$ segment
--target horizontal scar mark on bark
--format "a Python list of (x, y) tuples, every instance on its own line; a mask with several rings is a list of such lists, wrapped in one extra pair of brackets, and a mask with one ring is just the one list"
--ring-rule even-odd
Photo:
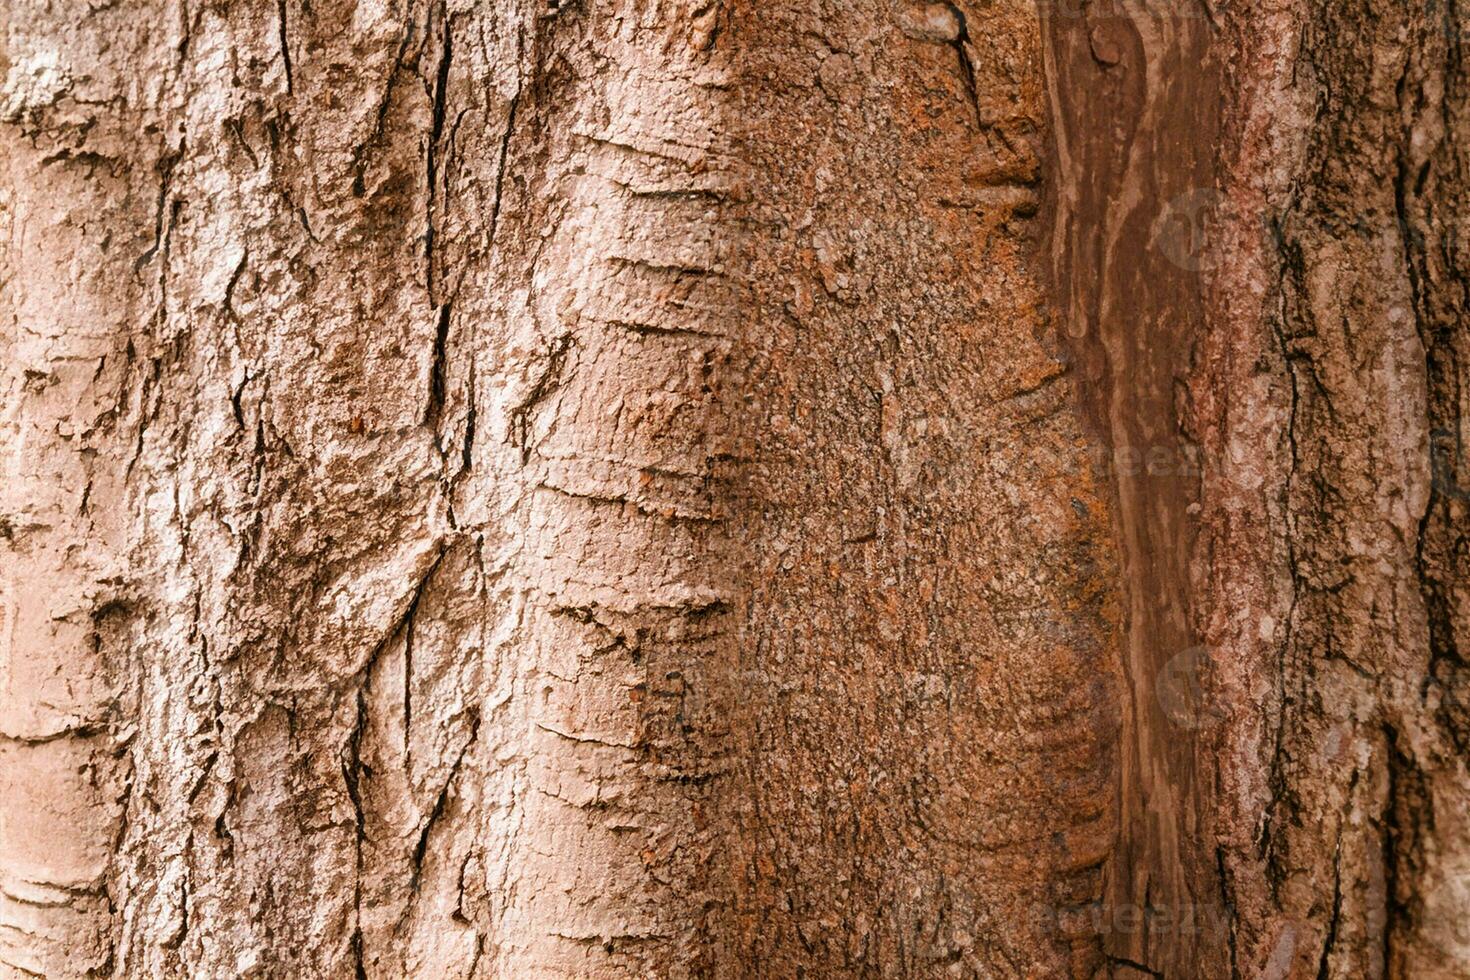
[[(681, 166), (688, 172), (704, 171), (708, 169), (706, 148), (656, 136), (657, 143), (641, 145), (579, 129), (574, 135), (590, 143), (614, 149), (635, 157), (644, 157)], [(685, 153), (665, 152), (666, 148), (686, 151)]]
[(728, 334), (696, 329), (690, 327), (674, 326), (622, 319), (583, 317), (589, 321), (620, 329), (626, 332), (641, 336), (678, 336), (717, 339), (728, 339)]
[(108, 734), (109, 730), (104, 724), (92, 722), (74, 725), (47, 732), (23, 735), (0, 731), (0, 741), (20, 745), (40, 745), (68, 738), (87, 739), (94, 738)]
[(670, 504), (661, 505), (651, 501), (641, 501), (628, 496), (584, 491), (543, 482), (537, 485), (537, 489), (549, 491), (563, 497), (582, 501), (599, 506), (632, 507), (642, 515), (667, 521), (671, 523), (711, 524), (723, 524), (726, 519), (709, 512), (692, 511)]
[(637, 934), (633, 933), (581, 936), (552, 931), (546, 935), (582, 946), (601, 946), (608, 952), (612, 952), (616, 944), (633, 944), (666, 941), (672, 937), (662, 933), (651, 933)]
[[(0, 964), (13, 970), (25, 977), (36, 978), (36, 980), (47, 980), (46, 975), (22, 966), (12, 960), (0, 956)], [(11, 924), (5, 924), (7, 928), (11, 928), (23, 935), (32, 936), (36, 935)]]
[(1059, 369), (1044, 376), (1036, 382), (1004, 395), (996, 401), (1000, 403), (1012, 402), (1039, 393), (1052, 386), (1058, 381), (1068, 376), (1071, 372), (1071, 365), (1061, 365)]
[(100, 880), (79, 884), (67, 884), (36, 881), (22, 878), (16, 880), (50, 894), (44, 897), (35, 897), (23, 896), (8, 888), (0, 887), (0, 897), (19, 904), (40, 908), (59, 908), (72, 906), (79, 899), (97, 898), (106, 894), (106, 883)]
[(606, 256), (607, 263), (623, 268), (641, 269), (656, 273), (678, 276), (691, 276), (717, 278), (724, 278), (725, 274), (717, 269), (688, 264), (659, 262), (654, 260), (618, 255)]
[(615, 741), (583, 733), (575, 733), (567, 732), (541, 722), (536, 722), (535, 726), (539, 729), (576, 743), (593, 744), (630, 750), (636, 750), (639, 746), (635, 744)]

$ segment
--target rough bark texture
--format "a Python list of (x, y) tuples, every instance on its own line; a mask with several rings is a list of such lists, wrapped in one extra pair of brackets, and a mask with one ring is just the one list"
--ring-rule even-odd
[(1119, 545), (1129, 606), (1119, 846), (1109, 867), (1105, 950), (1126, 976), (1452, 977), (1470, 972), (1464, 663), (1467, 594), (1465, 436), (1467, 150), (1470, 140), (1462, 46), (1470, 16), (1451, 1), (1408, 8), (1369, 3), (1279, 2), (1250, 6), (1090, 3), (1049, 17), (1057, 206), (1052, 244), (1057, 294), (1084, 376), (1085, 405), (1114, 453)]
[(850, 0), (251, 0), (122, 4), (9, 0), (0, 57), (0, 297), (5, 467), (0, 506), (0, 977), (1463, 976), (1470, 972), (1470, 701), (1465, 439), (1470, 125), (1462, 41), (1470, 16), (1448, 0), (1403, 9), (1375, 0), (1277, 0), (1247, 9), (1197, 3)]
[(1046, 352), (1036, 233), (1044, 108), (1037, 13), (1029, 6), (854, 4), (281, 4), (11, 9), (7, 49), (8, 533), (4, 956), (9, 969), (55, 976), (897, 975), (1092, 970), (1098, 936), (1057, 933), (1034, 910), (1096, 899), (1111, 838), (1117, 712), (1107, 508), (1087, 475), (1056, 471), (1082, 439), (1060, 364)]
[(1221, 175), (1233, 244), (1209, 295), (1216, 326), (1196, 379), (1201, 429), (1219, 463), (1207, 476), (1198, 572), (1204, 634), (1224, 664), (1220, 696), (1231, 717), (1221, 737), (1222, 860), (1236, 917), (1234, 955), (1240, 968), (1337, 976), (1451, 977), (1470, 971), (1470, 791), (1466, 747), (1467, 536), (1467, 310), (1470, 121), (1463, 50), (1470, 12), (1437, 0), (1409, 9), (1369, 1), (1275, 8), (1235, 25), (1224, 41), (1233, 66)]

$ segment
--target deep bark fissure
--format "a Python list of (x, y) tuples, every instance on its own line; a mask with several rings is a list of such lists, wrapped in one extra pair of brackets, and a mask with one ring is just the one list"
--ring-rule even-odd
[(364, 867), (364, 850), (366, 835), (366, 815), (363, 802), (361, 781), (363, 776), (361, 749), (363, 733), (368, 717), (366, 696), (367, 682), (365, 677), (356, 694), (356, 718), (343, 751), (342, 775), (353, 813), (354, 847), (354, 866), (352, 894), (353, 923), (349, 942), (353, 958), (354, 976), (360, 980), (366, 980), (364, 957), (364, 935), (362, 927), (362, 882)]
[(439, 425), (444, 407), (447, 383), (447, 352), (452, 306), (452, 302), (446, 302), (438, 308), (435, 320), (435, 329), (430, 358), (429, 387), (423, 422), (435, 435), (435, 439), (439, 437)]
[(467, 754), (478, 739), (481, 721), (479, 708), (470, 708), (470, 727), (469, 732), (446, 777), (423, 824), (413, 852), (410, 882), (412, 892), (418, 894), (424, 861), (428, 850), (431, 833), (444, 814), (455, 780), (459, 775)]
[[(504, 181), (509, 162), (512, 143), (515, 135), (517, 115), (521, 98), (521, 83), (518, 76), (516, 90), (509, 100), (506, 116), (505, 128), (500, 140), (494, 179), (494, 188), (487, 234), (487, 247), (493, 251), (497, 243), (497, 236), (504, 193)], [(523, 48), (523, 42), (518, 38), (518, 48)]]
[(510, 412), (511, 427), (510, 432), (511, 441), (519, 449), (522, 465), (528, 463), (534, 449), (531, 438), (532, 414), (540, 403), (552, 394), (561, 383), (568, 353), (574, 345), (573, 335), (567, 332), (550, 345), (544, 355), (544, 367), (528, 393)]
[(439, 29), (442, 35), (439, 54), (431, 87), (431, 120), (425, 153), (426, 189), (427, 198), (424, 237), (426, 281), (431, 302), (441, 302), (446, 310), (450, 302), (441, 298), (437, 290), (443, 277), (437, 268), (435, 245), (436, 227), (442, 220), (441, 209), (447, 210), (448, 178), (439, 172), (445, 165), (443, 139), (453, 47), (453, 20), (449, 17), (447, 4), (441, 3), (438, 8)]
[(984, 130), (987, 124), (982, 112), (974, 65), (971, 60), (969, 49), (970, 41), (968, 23), (964, 11), (953, 2), (947, 2), (943, 5), (952, 13), (958, 26), (956, 34), (952, 44), (957, 56), (957, 61), (966, 93), (974, 113), (976, 130)]
[(288, 95), (293, 94), (294, 90), (293, 70), (291, 57), (287, 13), (288, 0), (277, 0), (276, 8), (279, 51), (286, 83), (286, 90)]

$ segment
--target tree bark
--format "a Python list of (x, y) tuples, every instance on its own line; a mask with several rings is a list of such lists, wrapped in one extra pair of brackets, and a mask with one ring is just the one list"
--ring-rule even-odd
[(1452, 977), (1469, 970), (1463, 658), (1467, 624), (1465, 425), (1467, 139), (1464, 11), (1451, 2), (1404, 9), (1370, 1), (1345, 5), (1285, 2), (1252, 6), (1093, 3), (1049, 18), (1057, 198), (1052, 246), (1058, 298), (1085, 376), (1085, 404), (1115, 454), (1120, 544), (1129, 609), (1120, 844), (1108, 866), (1107, 955), (1138, 975), (1286, 977)]
[(1053, 4), (852, 0), (439, 0), (108, 4), (10, 0), (0, 66), (5, 481), (0, 493), (0, 975), (24, 977), (1463, 976), (1470, 964), (1466, 509), (1467, 123), (1462, 11), (1446, 0), (1406, 11), (1375, 1), (1278, 0), (1251, 9), (1145, 0)]
[[(1228, 50), (1241, 52), (1222, 182), (1227, 198), (1256, 204), (1231, 220), (1240, 241), (1250, 220), (1257, 245), (1227, 265), (1210, 298), (1221, 326), (1200, 378), (1206, 427), (1222, 460), (1242, 456), (1249, 439), (1267, 452), (1257, 464), (1219, 467), (1230, 487), (1208, 492), (1204, 547), (1217, 557), (1199, 567), (1209, 642), (1237, 651), (1238, 661), (1224, 671), (1223, 696), (1239, 705), (1221, 740), (1222, 842), (1228, 887), (1238, 913), (1239, 964), (1283, 964), (1332, 976), (1457, 977), (1470, 963), (1466, 742), (1467, 536), (1467, 341), (1465, 206), (1470, 187), (1466, 68), (1462, 52), (1470, 21), (1461, 7), (1434, 2), (1409, 10), (1371, 2), (1306, 6), (1296, 16), (1302, 29), (1290, 46), (1276, 47), (1282, 13), (1236, 27)], [(1249, 336), (1229, 339), (1224, 329), (1249, 296), (1265, 304)], [(1261, 362), (1247, 366), (1234, 344), (1259, 342)], [(1246, 410), (1224, 404), (1230, 391), (1250, 391)], [(1236, 535), (1251, 510), (1260, 529)]]

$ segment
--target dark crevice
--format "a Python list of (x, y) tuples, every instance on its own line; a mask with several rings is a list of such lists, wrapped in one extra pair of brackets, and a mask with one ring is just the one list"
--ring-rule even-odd
[[(447, 17), (447, 10), (441, 6), (440, 11), (442, 36), (442, 44), (433, 88), (431, 126), (426, 153), (427, 207), (425, 238), (426, 278), (431, 301), (437, 301), (436, 284), (440, 277), (436, 273), (436, 213), (440, 205), (440, 186), (443, 164), (440, 154), (446, 116), (449, 75), (452, 59), (452, 25)], [(447, 179), (445, 190), (443, 197), (447, 197)]]
[(1165, 974), (1142, 963), (1120, 956), (1108, 954), (1107, 958), (1109, 962), (1126, 968), (1147, 976), (1162, 979)]
[(175, 167), (183, 155), (184, 149), (181, 145), (177, 150), (164, 154), (158, 164), (159, 179), (155, 214), (153, 242), (140, 256), (135, 262), (134, 271), (139, 273), (159, 251), (164, 242), (165, 232), (165, 216), (168, 212), (167, 205)]
[(291, 95), (294, 91), (293, 69), (289, 45), (287, 11), (287, 0), (277, 0), (278, 26), (278, 34), (279, 44), (287, 86), (287, 93)]
[(353, 176), (352, 192), (355, 197), (362, 197), (366, 192), (367, 151), (375, 145), (382, 136), (385, 129), (387, 115), (391, 107), (394, 89), (399, 73), (404, 68), (404, 61), (413, 36), (414, 22), (411, 13), (406, 16), (405, 24), (393, 64), (388, 73), (381, 98), (377, 107), (374, 128), (369, 137), (353, 149)]
[(247, 266), (249, 258), (249, 250), (245, 249), (227, 284), (222, 304), (226, 316), (235, 323), (239, 323), (240, 319), (233, 306), (233, 300), (235, 292)]
[(422, 827), (413, 855), (411, 874), (411, 888), (416, 894), (419, 890), (421, 875), (431, 833), (444, 814), (454, 783), (460, 772), (467, 754), (477, 741), (481, 722), (481, 718), (478, 708), (470, 708), (470, 731), (449, 772)]
[(472, 359), (470, 366), (470, 374), (466, 392), (467, 404), (464, 437), (461, 450), (461, 473), (468, 472), (471, 468), (473, 457), (473, 450), (477, 424), (477, 409), (475, 364)]
[(1387, 976), (1401, 975), (1394, 962), (1396, 940), (1401, 936), (1412, 935), (1415, 921), (1414, 911), (1420, 882), (1421, 831), (1434, 829), (1433, 800), (1426, 786), (1424, 773), (1400, 743), (1397, 729), (1392, 724), (1384, 724), (1384, 732), (1387, 778), (1387, 789), (1382, 818), (1383, 831), (1382, 854), (1384, 872), (1385, 912), (1382, 941), (1384, 971)]
[(1333, 896), (1331, 914), (1320, 956), (1317, 976), (1318, 980), (1327, 980), (1331, 977), (1330, 966), (1330, 956), (1336, 944), (1341, 919), (1343, 899), (1342, 891), (1341, 844), (1341, 829), (1339, 826), (1337, 843), (1334, 849), (1333, 888)]
[(953, 2), (945, 3), (956, 19), (958, 30), (952, 45), (956, 49), (961, 78), (969, 101), (975, 115), (976, 128), (982, 130), (986, 128), (981, 110), (975, 68), (968, 49), (970, 42), (967, 19), (962, 9)]
[(422, 578), (418, 582), (397, 628), (390, 636), (401, 634), (404, 639), (403, 697), (403, 717), (406, 766), (411, 767), (411, 744), (414, 632), (419, 606), (428, 587), (447, 553), (447, 549), (442, 549)]
[(514, 133), (521, 92), (519, 87), (509, 103), (505, 130), (501, 138), (493, 198), (488, 230), (488, 246), (493, 249), (496, 239), (504, 191), (504, 182), (510, 151), (510, 146)]
[(447, 302), (438, 309), (436, 332), (431, 359), (428, 398), (423, 423), (431, 429), (437, 429), (442, 416), (446, 393), (446, 355), (452, 304)]
[(355, 871), (353, 885), (354, 918), (351, 945), (354, 959), (355, 975), (359, 980), (366, 980), (364, 961), (364, 940), (362, 928), (362, 880), (364, 864), (365, 814), (360, 781), (365, 773), (361, 755), (361, 744), (368, 717), (366, 694), (368, 681), (365, 677), (356, 694), (357, 709), (356, 720), (343, 751), (342, 766), (344, 785), (353, 809), (355, 836)]
[(1229, 871), (1224, 847), (1216, 846), (1216, 867), (1221, 896), (1226, 916), (1225, 938), (1228, 946), (1230, 973), (1231, 980), (1237, 980), (1240, 976), (1237, 945), (1237, 929), (1238, 915), (1234, 899), (1234, 883)]
[[(1413, 158), (1422, 119), (1433, 111), (1445, 112), (1445, 96), (1441, 94), (1439, 106), (1426, 106), (1423, 80), (1411, 90), (1410, 75), (1416, 61), (1408, 57), (1395, 91), (1405, 122), (1397, 156), (1394, 201), (1417, 333), (1423, 346), (1428, 395), (1426, 426), (1429, 434), (1429, 494), (1416, 531), (1415, 568), (1429, 632), (1429, 663), (1421, 691), (1425, 696), (1433, 683), (1443, 688), (1437, 720), (1458, 752), (1463, 754), (1470, 743), (1470, 724), (1458, 699), (1464, 658), (1458, 647), (1454, 626), (1453, 582), (1447, 582), (1446, 556), (1454, 551), (1450, 500), (1470, 496), (1459, 477), (1463, 448), (1458, 419), (1459, 387), (1454, 334), (1458, 325), (1454, 313), (1436, 309), (1434, 253), (1430, 246), (1438, 231), (1433, 218), (1438, 198), (1420, 200), (1436, 163), (1452, 178), (1459, 172), (1455, 158), (1442, 159), (1443, 140), (1420, 161)], [(1446, 5), (1443, 27), (1451, 44), (1444, 73), (1453, 76), (1459, 67), (1452, 4)], [(1453, 275), (1453, 260), (1445, 261), (1446, 271)]]

